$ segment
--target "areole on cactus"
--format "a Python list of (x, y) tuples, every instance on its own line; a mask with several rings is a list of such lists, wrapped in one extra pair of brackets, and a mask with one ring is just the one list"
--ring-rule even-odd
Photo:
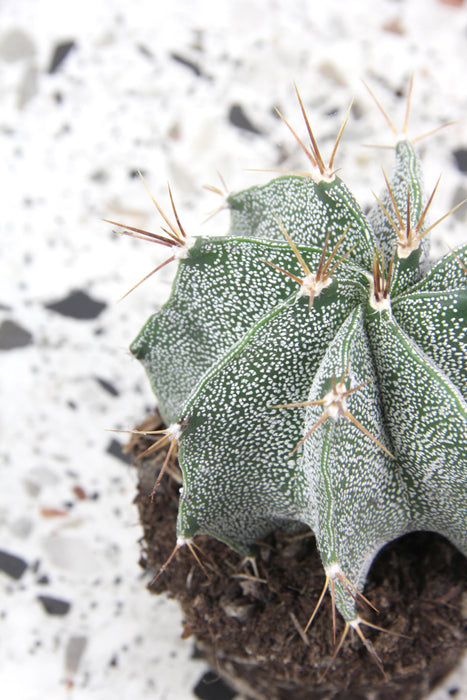
[(408, 108), (402, 134), (396, 134), (394, 173), (367, 217), (334, 169), (334, 158), (343, 129), (339, 133), (329, 163), (326, 167), (298, 95), (310, 142), (309, 148), (286, 121), (311, 164), (311, 172), (283, 174), (267, 184), (227, 196), (232, 221), (228, 234), (220, 237), (189, 238), (182, 228), (170, 193), (175, 219), (173, 225), (155, 202), (166, 223), (162, 236), (126, 226), (130, 234), (160, 243), (173, 251), (167, 262), (180, 260), (170, 299), (147, 322), (130, 348), (146, 369), (167, 427), (161, 439), (171, 442), (165, 466), (176, 445), (183, 478), (177, 525), (177, 549), (201, 534), (214, 536), (244, 555), (254, 556), (256, 544), (277, 528), (293, 533), (307, 527), (314, 533), (324, 568), (326, 590), (345, 621), (341, 642), (351, 626), (365, 642), (360, 624), (368, 624), (357, 611), (369, 568), (382, 546), (406, 533), (425, 529), (444, 535), (467, 556), (467, 244), (457, 248), (427, 270), (427, 213), (434, 195), (424, 196), (420, 160), (407, 134)]

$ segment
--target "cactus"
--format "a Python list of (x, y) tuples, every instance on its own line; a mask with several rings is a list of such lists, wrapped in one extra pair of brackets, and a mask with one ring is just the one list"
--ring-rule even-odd
[(177, 549), (200, 534), (213, 536), (248, 556), (254, 555), (256, 544), (278, 527), (291, 534), (307, 527), (315, 534), (326, 578), (319, 604), (328, 590), (345, 623), (341, 644), (350, 627), (367, 643), (360, 626), (368, 623), (357, 611), (369, 569), (380, 548), (412, 530), (430, 530), (442, 534), (467, 555), (467, 367), (467, 244), (459, 247), (428, 269), (428, 211), (435, 192), (427, 199), (423, 190), (420, 160), (404, 129), (396, 138), (394, 172), (367, 217), (333, 167), (342, 127), (328, 165), (324, 162), (298, 95), (310, 142), (309, 146), (289, 127), (312, 165), (309, 173), (289, 173), (225, 198), (232, 217), (227, 236), (188, 238), (172, 203), (176, 221), (172, 224), (155, 202), (167, 225), (162, 236), (131, 228), (130, 233), (168, 246), (173, 253), (165, 263), (180, 260), (170, 299), (147, 322), (130, 348), (146, 369), (167, 427), (161, 439), (171, 444), (166, 463), (176, 447), (183, 477), (177, 525)]

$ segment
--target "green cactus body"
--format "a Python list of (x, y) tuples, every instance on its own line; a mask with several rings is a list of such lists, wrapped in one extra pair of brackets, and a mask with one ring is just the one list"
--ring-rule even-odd
[(311, 176), (288, 175), (228, 197), (232, 223), (227, 237), (198, 239), (181, 254), (172, 294), (163, 308), (150, 318), (130, 349), (146, 368), (172, 439), (177, 439), (183, 479), (177, 529), (180, 545), (199, 534), (208, 534), (251, 556), (257, 542), (278, 527), (291, 533), (307, 526), (315, 535), (329, 587), (348, 628), (359, 624), (354, 591), (363, 591), (368, 570), (380, 547), (406, 533), (417, 530), (438, 531), (467, 555), (467, 364), (467, 245), (451, 252), (427, 272), (426, 214), (430, 201), (423, 194), (420, 162), (412, 144), (404, 138), (395, 145), (396, 167), (384, 195), (367, 218), (342, 181), (332, 171)]

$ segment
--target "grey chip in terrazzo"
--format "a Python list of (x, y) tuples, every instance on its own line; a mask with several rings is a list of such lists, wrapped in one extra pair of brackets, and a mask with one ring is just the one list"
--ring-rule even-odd
[(14, 321), (7, 319), (0, 324), (0, 350), (9, 350), (30, 345), (33, 341), (33, 337), (31, 333), (20, 325)]

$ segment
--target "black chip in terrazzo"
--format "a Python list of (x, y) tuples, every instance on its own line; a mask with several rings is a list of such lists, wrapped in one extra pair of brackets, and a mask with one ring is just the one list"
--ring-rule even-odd
[(254, 125), (252, 123), (246, 115), (241, 105), (235, 104), (230, 107), (229, 113), (229, 120), (233, 125), (237, 127), (259, 135), (263, 132)]
[(202, 700), (230, 700), (238, 694), (227, 685), (215, 674), (209, 670), (200, 680), (195, 687), (193, 691), (196, 697)]
[(0, 324), (0, 350), (9, 350), (27, 346), (33, 343), (33, 337), (31, 333), (15, 322), (10, 320), (6, 320)]
[(68, 601), (48, 596), (39, 595), (38, 599), (42, 604), (46, 612), (50, 615), (61, 616), (65, 615), (70, 611), (71, 605)]
[(137, 169), (133, 168), (129, 170), (128, 175), (130, 179), (136, 179), (142, 177), (140, 176), (146, 177), (146, 171), (142, 169)]
[(115, 396), (119, 396), (119, 392), (115, 386), (109, 381), (96, 376), (95, 378), (98, 383), (99, 383), (101, 387), (111, 395), (117, 397)]
[(201, 70), (198, 65), (194, 62), (175, 52), (172, 52), (170, 55), (171, 58), (182, 65), (190, 69), (197, 77), (201, 77), (203, 74)]
[(467, 173), (467, 148), (462, 148), (453, 152), (456, 162), (456, 164), (459, 170), (464, 173)]
[(56, 45), (54, 51), (52, 58), (51, 63), (48, 70), (49, 73), (53, 73), (57, 71), (69, 53), (76, 45), (74, 41), (68, 41)]
[(106, 304), (93, 299), (87, 294), (79, 290), (72, 292), (66, 297), (61, 300), (45, 305), (48, 309), (56, 312), (62, 315), (82, 320), (89, 320), (98, 317), (102, 311), (106, 308)]
[(11, 577), (17, 580), (21, 578), (28, 565), (24, 559), (3, 550), (0, 550), (0, 570), (2, 571)]
[(111, 455), (115, 457), (128, 464), (132, 463), (131, 462), (131, 456), (128, 454), (124, 454), (123, 452), (121, 443), (114, 439), (112, 439), (109, 444), (106, 450), (106, 453)]

